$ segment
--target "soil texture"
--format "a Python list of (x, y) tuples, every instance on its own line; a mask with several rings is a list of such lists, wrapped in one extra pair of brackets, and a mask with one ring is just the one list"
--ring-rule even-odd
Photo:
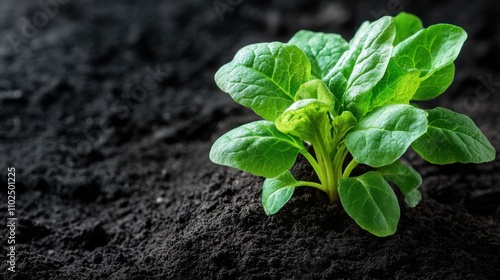
[[(361, 22), (403, 10), (420, 15), (425, 26), (445, 21), (463, 27), (469, 37), (456, 63), (456, 79), (447, 92), (432, 102), (422, 103), (424, 107), (445, 107), (470, 116), (496, 148), (500, 151), (500, 2), (496, 1), (367, 1), (231, 1), (227, 0), (139, 1), (62, 1), (35, 1), (3, 0), (0, 6), (0, 167), (6, 179), (8, 167), (15, 167), (16, 191), (16, 273), (7, 270), (7, 227), (2, 228), (3, 257), (0, 266), (4, 279), (498, 279), (500, 272), (500, 160), (478, 165), (458, 164), (439, 166), (428, 164), (410, 150), (404, 157), (423, 177), (423, 201), (415, 208), (408, 208), (401, 199), (401, 218), (396, 235), (380, 239), (359, 228), (338, 205), (328, 205), (326, 196), (315, 189), (299, 188), (288, 205), (272, 217), (266, 216), (260, 203), (262, 179), (243, 172), (213, 164), (208, 159), (209, 148), (215, 139), (232, 128), (258, 118), (251, 111), (238, 105), (216, 87), (213, 76), (218, 67), (228, 62), (240, 48), (251, 43), (287, 40), (300, 29), (339, 33), (349, 40)], [(7, 183), (4, 179), (0, 200), (0, 218), (7, 220)], [(302, 176), (313, 176), (300, 159), (293, 171)]]

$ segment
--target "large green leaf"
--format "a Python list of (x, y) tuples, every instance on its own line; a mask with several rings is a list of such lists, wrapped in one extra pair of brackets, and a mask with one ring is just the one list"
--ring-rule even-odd
[(379, 82), (372, 90), (370, 97), (371, 98), (370, 107), (373, 108), (384, 105), (395, 104), (409, 104), (409, 102), (419, 87), (420, 82), (418, 70), (414, 69), (408, 71), (403, 69), (395, 63), (393, 59), (391, 59), (386, 72)]
[[(384, 17), (361, 29), (365, 32), (358, 32), (355, 37), (351, 42), (350, 50), (343, 55), (339, 62), (333, 70), (335, 72), (340, 71), (347, 81), (346, 91), (343, 97), (343, 101), (344, 107), (350, 111), (358, 118), (362, 116), (368, 109), (367, 95), (372, 88), (378, 83), (385, 73), (393, 48), (392, 44), (395, 36), (395, 27), (394, 20), (390, 17)], [(327, 77), (335, 77), (330, 73)]]
[(423, 27), (421, 20), (416, 16), (412, 14), (402, 12), (395, 16), (394, 18), (396, 26), (396, 36), (393, 45), (395, 46), (410, 37), (417, 32), (424, 28)]
[(343, 54), (339, 60), (335, 65), (335, 67), (331, 69), (323, 79), (323, 80), (333, 94), (341, 101), (347, 88), (347, 83), (355, 65), (357, 56), (361, 53), (362, 49), (362, 45), (365, 39), (371, 25), (369, 21), (365, 21), (358, 29), (355, 35), (349, 43), (349, 49), (345, 52)]
[(398, 64), (404, 69), (408, 70), (416, 68), (421, 71), (420, 77), (424, 78), (447, 66), (455, 60), (458, 55), (463, 44), (467, 37), (466, 33), (462, 28), (448, 24), (438, 24), (430, 26), (426, 29), (421, 30), (409, 38), (400, 43), (395, 47), (393, 56)]
[(218, 86), (224, 91), (230, 94), (235, 101), (244, 106), (252, 108), (255, 112), (266, 120), (273, 121), (287, 108), (293, 103), (295, 95), (301, 84), (310, 80), (311, 66), (307, 56), (295, 45), (276, 42), (270, 43), (262, 43), (250, 45), (243, 48), (237, 53), (231, 62), (221, 67), (215, 75), (215, 80)]
[(324, 83), (323, 81), (318, 79), (314, 79), (301, 85), (295, 97), (295, 101), (302, 99), (316, 99), (325, 103), (333, 109), (336, 103), (340, 102), (337, 101), (332, 93)]
[(278, 212), (291, 198), (296, 187), (297, 182), (290, 173), (289, 171), (286, 171), (275, 178), (269, 178), (264, 181), (262, 192), (262, 204), (266, 214), (268, 215), (272, 215)]
[(426, 132), (427, 128), (427, 119), (425, 111), (414, 107), (410, 105), (397, 104), (378, 107), (363, 117), (357, 124), (354, 129), (349, 132), (345, 139), (346, 146), (357, 162), (366, 164), (375, 167), (379, 167), (390, 164), (399, 158), (405, 152), (412, 142)]
[(327, 115), (331, 107), (327, 104), (316, 99), (305, 99), (294, 102), (276, 121), (276, 126), (281, 132), (290, 134), (298, 137), (305, 141), (309, 141), (316, 144), (323, 140), (323, 136), (328, 136), (331, 127), (328, 115)]
[(311, 63), (311, 69), (313, 76), (321, 79), (333, 68), (344, 52), (348, 50), (349, 47), (347, 42), (338, 34), (327, 34), (319, 32), (314, 32), (305, 30), (301, 30), (294, 35), (289, 42), (296, 45), (303, 50)]
[(352, 219), (362, 228), (377, 236), (382, 237), (394, 234), (396, 231), (400, 216), (400, 211), (398, 201), (394, 192), (388, 183), (377, 172), (371, 171), (354, 178), (343, 178), (339, 180), (339, 184), (338, 191), (341, 202), (345, 210)]
[(426, 133), (419, 138), (412, 144), (412, 148), (426, 160), (435, 164), (448, 164), (456, 162), (465, 163), (478, 163), (491, 161), (495, 159), (496, 153), (494, 148), (484, 135), (469, 117), (443, 108), (436, 108), (431, 110), (426, 110), (428, 114), (429, 127)]
[(421, 185), (422, 181), (420, 174), (411, 167), (404, 164), (399, 161), (395, 161), (395, 162), (389, 165), (378, 168), (376, 171), (383, 176), (386, 180), (395, 183), (405, 196), (405, 200), (410, 207), (415, 207), (419, 203), (421, 199), (421, 195), (417, 188)]
[(274, 123), (266, 121), (257, 121), (243, 125), (228, 132), (219, 138), (213, 145), (210, 152), (210, 159), (215, 163), (240, 169), (251, 173), (255, 175), (271, 178), (275, 177), (292, 167), (296, 159), (297, 155), (304, 147), (301, 141), (295, 137), (281, 132), (275, 127)]
[(412, 98), (412, 100), (429, 100), (435, 98), (441, 94), (450, 86), (453, 81), (455, 72), (455, 67), (453, 63), (446, 66), (435, 72), (431, 75), (425, 79), (421, 79), (420, 85), (418, 89)]
[(395, 27), (393, 19), (389, 17), (384, 17), (370, 25), (363, 44), (355, 47), (361, 48), (361, 52), (355, 58), (355, 64), (348, 80), (346, 102), (353, 98), (357, 94), (369, 91), (382, 77), (384, 74), (390, 59), (392, 52), (392, 45), (395, 35)]

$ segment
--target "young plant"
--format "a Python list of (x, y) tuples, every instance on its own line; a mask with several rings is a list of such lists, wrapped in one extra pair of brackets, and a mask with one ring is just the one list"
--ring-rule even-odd
[[(493, 147), (469, 117), (443, 108), (423, 110), (411, 102), (436, 98), (449, 87), (454, 77), (454, 62), (467, 36), (462, 28), (448, 24), (436, 24), (424, 29), (418, 17), (404, 12), (394, 17), (386, 16), (372, 23), (364, 22), (351, 41), (347, 42), (339, 35), (299, 30), (288, 43), (277, 42), (253, 44), (242, 48), (229, 63), (221, 67), (215, 75), (216, 84), (242, 106), (249, 107), (264, 119), (243, 125), (221, 136), (214, 144), (210, 152), (210, 159), (215, 163), (230, 166), (267, 178), (263, 183), (262, 202), (267, 215), (275, 214), (289, 201), (296, 187), (303, 186), (316, 188), (326, 193), (331, 203), (340, 201), (346, 212), (362, 228), (377, 236), (387, 236), (395, 233), (400, 216), (398, 200), (389, 182), (395, 184), (404, 195), (406, 203), (412, 208), (422, 200), (418, 188), (422, 181), (420, 175), (412, 168), (398, 160), (410, 146), (427, 161), (437, 164), (464, 163), (476, 163), (492, 161), (496, 154)], [(317, 175), (317, 182), (296, 180), (289, 171), (300, 153), (307, 159)], [(360, 164), (368, 166), (370, 171), (352, 178), (350, 173)]]

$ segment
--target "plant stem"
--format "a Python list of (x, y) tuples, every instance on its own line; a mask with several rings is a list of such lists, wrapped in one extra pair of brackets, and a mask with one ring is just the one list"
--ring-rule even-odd
[(336, 147), (336, 149), (335, 154), (333, 158), (333, 162), (335, 165), (333, 169), (332, 170), (332, 175), (331, 175), (333, 179), (331, 183), (331, 188), (329, 196), (330, 196), (330, 203), (332, 203), (338, 200), (339, 199), (338, 194), (338, 181), (342, 176), (342, 166), (345, 158), (348, 152), (346, 147), (344, 143), (339, 143)]
[(327, 190), (327, 193), (331, 201), (335, 199), (334, 186), (334, 182), (335, 180), (333, 172), (332, 163), (330, 159), (328, 150), (324, 142), (323, 141), (319, 141), (318, 146), (319, 150), (319, 154), (321, 154), (321, 156), (324, 166), (324, 173), (326, 177), (326, 184), (325, 186)]

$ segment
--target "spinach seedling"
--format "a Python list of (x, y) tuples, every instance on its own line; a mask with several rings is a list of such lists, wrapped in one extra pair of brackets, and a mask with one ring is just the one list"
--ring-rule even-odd
[[(288, 43), (275, 42), (252, 44), (239, 50), (233, 60), (219, 69), (215, 76), (216, 84), (238, 103), (251, 109), (264, 119), (243, 125), (223, 135), (214, 143), (209, 158), (216, 163), (240, 169), (266, 178), (263, 184), (262, 201), (266, 215), (275, 214), (288, 202), (296, 188), (301, 186), (317, 188), (328, 195), (330, 202), (340, 201), (347, 214), (362, 228), (377, 236), (387, 236), (395, 233), (400, 216), (398, 200), (389, 182), (397, 186), (404, 195), (406, 203), (412, 208), (422, 200), (418, 188), (422, 181), (421, 176), (412, 168), (398, 160), (410, 146), (427, 161), (437, 164), (464, 163), (480, 163), (494, 160), (496, 153), (494, 148), (469, 117), (443, 108), (427, 110), (421, 109), (412, 102), (432, 99), (443, 93), (450, 85), (454, 77), (454, 62), (467, 36), (462, 28), (448, 24), (436, 24), (424, 29), (419, 18), (406, 12), (393, 17), (383, 17), (376, 21), (363, 23), (353, 38), (348, 42), (339, 35), (299, 30)], [(294, 164), (299, 153), (305, 157), (317, 175), (317, 180), (304, 181), (294, 178), (289, 170)], [(371, 170), (353, 178), (350, 173), (360, 164), (367, 166)]]

